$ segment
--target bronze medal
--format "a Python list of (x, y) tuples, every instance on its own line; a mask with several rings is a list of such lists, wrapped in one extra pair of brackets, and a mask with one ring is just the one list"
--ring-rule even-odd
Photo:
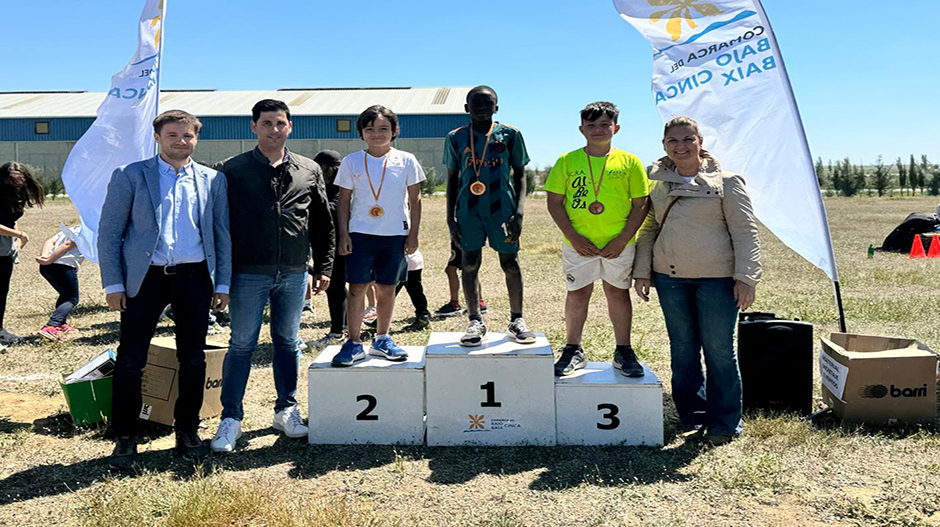
[(486, 134), (484, 148), (479, 163), (476, 161), (472, 124), (468, 127), (470, 148), (470, 158), (475, 176), (474, 182), (468, 187), (472, 195), (479, 196), (483, 195), (486, 191), (486, 185), (480, 181), (480, 175), (482, 167), (485, 162), (485, 158), (490, 141), (490, 137), (496, 124), (492, 123), (489, 130)]
[(605, 210), (605, 206), (599, 201), (599, 191), (602, 184), (606, 169), (606, 165), (609, 158), (610, 152), (606, 155), (601, 173), (599, 179), (595, 184), (595, 180), (591, 160), (591, 156), (586, 146), (584, 150), (587, 157), (587, 163), (590, 174), (592, 187), (596, 200), (589, 204), (588, 209), (591, 214), (600, 215)]
[(384, 184), (388, 159), (390, 156), (390, 152), (386, 153), (383, 165), (381, 179), (378, 191), (374, 188), (368, 168), (368, 164), (367, 151), (364, 150), (364, 154), (363, 158), (365, 173), (367, 177), (371, 192), (376, 204), (370, 208), (368, 213), (370, 217), (376, 219), (384, 216), (384, 210), (378, 203)]
[(603, 204), (598, 201), (593, 201), (588, 207), (589, 212), (595, 215), (599, 215), (603, 212), (605, 208)]
[(484, 194), (486, 190), (486, 185), (479, 181), (475, 181), (468, 187), (472, 195), (480, 196)]

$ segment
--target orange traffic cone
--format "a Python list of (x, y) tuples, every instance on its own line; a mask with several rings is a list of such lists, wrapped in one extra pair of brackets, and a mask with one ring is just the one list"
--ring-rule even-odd
[(940, 240), (940, 236), (935, 235), (931, 237), (931, 242), (927, 254), (927, 258), (940, 258)]
[(923, 243), (919, 234), (916, 234), (913, 240), (912, 245), (909, 256), (909, 258), (926, 258), (927, 256), (925, 253)]

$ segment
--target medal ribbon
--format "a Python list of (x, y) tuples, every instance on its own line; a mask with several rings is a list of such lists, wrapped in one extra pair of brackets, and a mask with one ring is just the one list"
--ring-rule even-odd
[(378, 201), (382, 191), (386, 174), (387, 164), (390, 152), (386, 154), (383, 164), (382, 173), (379, 187), (377, 193), (374, 187), (369, 173), (368, 164), (368, 155), (367, 151), (364, 151), (364, 165), (371, 192), (374, 198), (376, 205), (378, 205)]
[(477, 163), (475, 155), (474, 143), (475, 143), (472, 125), (469, 125), (470, 139), (471, 160), (475, 176), (475, 181), (479, 181), (482, 168), (488, 147), (490, 137), (495, 126), (495, 122), (490, 124), (492, 125), (486, 135), (485, 143), (479, 164)]
[(602, 170), (599, 179), (596, 184), (593, 172), (591, 157), (586, 147), (585, 152), (587, 156), (589, 170), (591, 178), (592, 187), (594, 192), (596, 202), (599, 202), (598, 195), (603, 179), (606, 169), (606, 165), (609, 158), (610, 153), (606, 154)]

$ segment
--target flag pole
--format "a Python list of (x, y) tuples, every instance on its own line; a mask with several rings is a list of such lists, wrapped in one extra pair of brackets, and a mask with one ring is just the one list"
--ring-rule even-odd
[[(779, 54), (781, 74), (785, 81), (785, 93), (793, 111), (798, 125), (801, 131), (800, 142), (805, 155), (812, 165), (813, 159), (806, 136), (801, 114), (797, 105), (783, 55), (769, 19), (760, 0), (754, 0), (756, 9), (759, 9), (762, 20), (769, 28), (771, 37)], [(829, 241), (827, 247), (831, 264), (831, 269), (835, 300), (838, 313), (840, 331), (844, 333), (847, 331), (837, 269), (828, 217), (817, 178), (815, 182), (819, 194), (818, 207)]]
[[(162, 61), (163, 57), (163, 53), (164, 43), (166, 39), (166, 11), (168, 0), (162, 0), (162, 4), (163, 8), (161, 14), (160, 40), (159, 44), (157, 65), (156, 80), (155, 89), (156, 87), (155, 115), (160, 115), (160, 90), (163, 65)], [(159, 155), (159, 146), (155, 141), (154, 148), (155, 148), (154, 155)]]

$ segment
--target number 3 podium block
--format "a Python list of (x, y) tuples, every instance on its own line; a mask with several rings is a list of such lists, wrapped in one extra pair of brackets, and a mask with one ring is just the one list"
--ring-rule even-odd
[(556, 440), (555, 423), (555, 405), (552, 350), (546, 338), (541, 333), (534, 344), (518, 344), (502, 333), (489, 333), (480, 347), (463, 347), (459, 345), (460, 332), (434, 332), (430, 336), (427, 352), (426, 381), (427, 399), (427, 442), (429, 446), (474, 445), (494, 446), (513, 445), (554, 445)]
[(392, 362), (379, 357), (369, 356), (351, 367), (339, 368), (331, 366), (331, 361), (341, 346), (329, 346), (317, 357), (308, 369), (308, 395), (309, 421), (308, 442), (312, 444), (380, 444), (423, 445), (425, 432), (424, 413), (424, 346), (404, 346), (408, 353), (408, 361)]
[(608, 362), (589, 362), (586, 368), (577, 371), (569, 376), (555, 379), (557, 427), (557, 443), (564, 445), (646, 445), (651, 446), (663, 444), (663, 428), (662, 385), (654, 373), (644, 364), (645, 376), (640, 378), (625, 377)]

